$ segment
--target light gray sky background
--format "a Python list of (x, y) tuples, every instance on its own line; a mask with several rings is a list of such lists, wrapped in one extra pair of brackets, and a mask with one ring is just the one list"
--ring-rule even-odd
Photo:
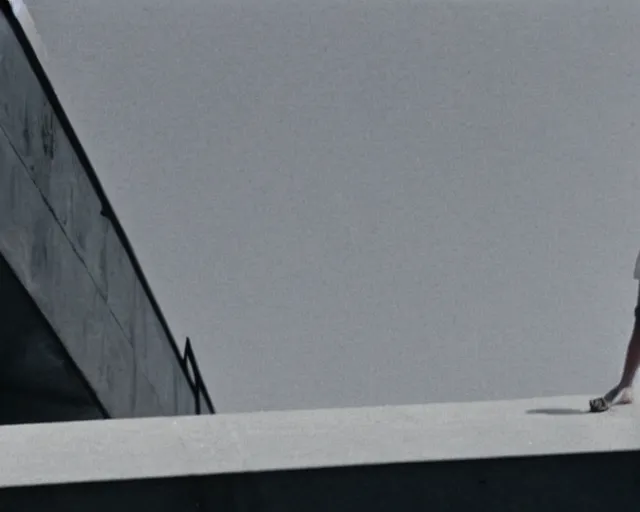
[(635, 0), (412, 0), (26, 0), (54, 66), (62, 100), (72, 102), (80, 134), (178, 339), (191, 336), (214, 402), (221, 412), (254, 410), (494, 399), (600, 392), (617, 380), (632, 321), (637, 286), (631, 276), (640, 241), (640, 3)]

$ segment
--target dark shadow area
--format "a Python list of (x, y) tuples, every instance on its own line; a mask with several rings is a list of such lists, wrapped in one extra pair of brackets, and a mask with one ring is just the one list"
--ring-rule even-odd
[(421, 511), (562, 512), (579, 511), (636, 510), (638, 452), (591, 454), (365, 466), (201, 476), (36, 486), (0, 489), (0, 511), (56, 512), (93, 511), (138, 512), (142, 510), (157, 512), (259, 511), (284, 512)]
[(5, 260), (0, 255), (0, 425), (63, 421), (103, 419), (106, 415), (85, 380), (66, 352), (63, 346)]
[(555, 415), (559, 416), (574, 415), (578, 415), (587, 414), (590, 412), (586, 409), (582, 410), (578, 409), (568, 408), (541, 408), (539, 409), (531, 409), (527, 411), (527, 414), (532, 414)]

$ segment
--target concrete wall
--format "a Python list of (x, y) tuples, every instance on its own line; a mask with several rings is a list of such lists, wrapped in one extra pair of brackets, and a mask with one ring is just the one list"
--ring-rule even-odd
[(177, 510), (247, 512), (251, 511), (296, 512), (409, 511), (416, 510), (443, 511), (503, 511), (524, 512), (634, 510), (637, 503), (637, 465), (640, 460), (637, 452), (620, 453), (409, 464), (293, 471), (189, 478), (128, 481), (41, 487), (27, 487), (0, 490), (0, 507), (4, 510), (57, 511), (112, 510), (116, 508), (122, 512), (137, 512), (143, 508), (159, 512)]
[(118, 417), (190, 414), (196, 412), (193, 391), (165, 329), (115, 226), (113, 217), (101, 198), (76, 147), (52, 95), (28, 58), (28, 41), (19, 40), (15, 20), (9, 18), (5, 2), (0, 2), (5, 10), (0, 19), (0, 252), (34, 300), (109, 414)]

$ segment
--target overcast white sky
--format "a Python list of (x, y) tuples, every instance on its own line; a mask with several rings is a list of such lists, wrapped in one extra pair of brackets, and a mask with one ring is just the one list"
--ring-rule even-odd
[(640, 4), (635, 0), (402, 1), (398, 0), (27, 0), (28, 6), (50, 54), (62, 98), (73, 103), (78, 129), (177, 337), (191, 336), (214, 402), (221, 412), (337, 406), (512, 398), (601, 392), (617, 379), (631, 326), (637, 284), (631, 279), (640, 236)]

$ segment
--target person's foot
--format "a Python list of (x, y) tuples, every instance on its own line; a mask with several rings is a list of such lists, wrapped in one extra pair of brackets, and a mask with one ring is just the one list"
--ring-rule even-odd
[(617, 403), (621, 405), (625, 405), (632, 404), (633, 402), (633, 395), (632, 388), (628, 387), (629, 388), (624, 388), (620, 393), (619, 399), (618, 399)]
[(590, 410), (593, 413), (605, 412), (610, 408), (610, 404), (605, 397), (600, 397), (589, 400)]
[(631, 387), (627, 387), (621, 388), (619, 384), (604, 395), (604, 396), (592, 399), (589, 403), (591, 412), (603, 412), (608, 410), (613, 405), (625, 405), (633, 403), (633, 391)]

